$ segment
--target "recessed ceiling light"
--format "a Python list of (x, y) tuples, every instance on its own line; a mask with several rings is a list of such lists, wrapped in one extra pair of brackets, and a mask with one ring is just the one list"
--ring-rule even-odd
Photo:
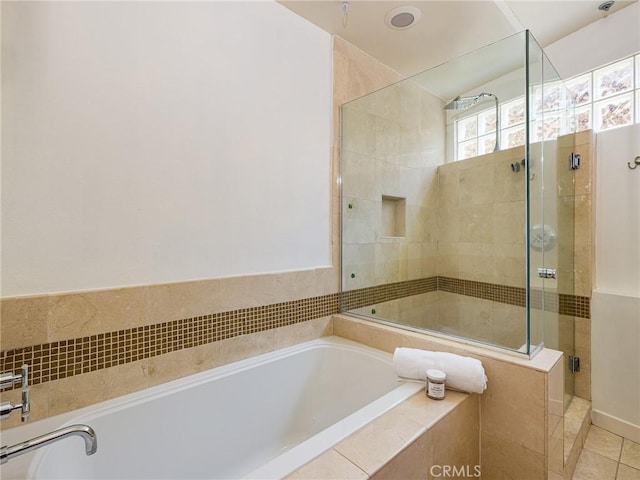
[(599, 5), (598, 9), (605, 12), (608, 12), (615, 2), (614, 0), (609, 0), (604, 2)]
[(411, 6), (404, 6), (402, 7), (394, 8), (387, 13), (385, 17), (385, 23), (391, 28), (395, 30), (403, 30), (412, 27), (421, 17), (421, 13), (419, 9)]

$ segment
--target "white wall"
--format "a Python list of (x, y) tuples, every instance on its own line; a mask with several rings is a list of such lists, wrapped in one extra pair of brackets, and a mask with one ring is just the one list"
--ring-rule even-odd
[(640, 348), (640, 298), (600, 292), (596, 290), (593, 294), (591, 303), (592, 317), (592, 350), (591, 354), (592, 388), (592, 422), (596, 425), (640, 443)]
[(595, 225), (596, 289), (592, 297), (592, 393), (593, 423), (640, 443), (640, 188), (640, 169), (630, 170), (626, 164), (640, 154), (640, 124), (597, 133), (596, 189), (595, 193), (596, 219)]
[(640, 3), (636, 2), (593, 23), (555, 42), (544, 49), (551, 62), (562, 78), (566, 79), (631, 55), (640, 51)]
[(597, 150), (595, 203), (596, 211), (595, 235), (596, 255), (596, 287), (598, 291), (640, 298), (640, 168), (630, 170), (627, 163), (634, 165), (634, 158), (640, 155), (640, 124), (634, 125), (598, 133), (596, 139)]
[(2, 2), (2, 296), (90, 289), (309, 268), (330, 265), (331, 36), (274, 2)]

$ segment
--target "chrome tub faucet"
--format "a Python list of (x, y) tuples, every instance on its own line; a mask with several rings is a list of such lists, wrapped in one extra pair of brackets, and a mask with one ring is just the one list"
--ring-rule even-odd
[[(84, 439), (86, 455), (93, 455), (97, 450), (97, 437), (95, 432), (90, 426), (78, 424), (62, 428), (14, 445), (0, 447), (0, 464), (4, 464), (14, 457), (22, 455), (70, 436), (79, 436)], [(28, 365), (24, 364), (21, 369), (21, 373), (17, 374), (10, 372), (0, 374), (0, 390), (11, 388), (20, 382), (22, 390), (22, 402), (16, 405), (11, 401), (5, 401), (0, 404), (0, 419), (6, 419), (16, 410), (20, 409), (22, 422), (28, 421), (30, 411), (30, 389), (28, 379)]]
[(14, 457), (25, 454), (42, 447), (71, 436), (79, 436), (84, 438), (86, 455), (93, 455), (97, 450), (97, 437), (95, 432), (90, 426), (78, 424), (62, 428), (11, 446), (2, 446), (0, 449), (0, 464), (4, 464), (9, 460)]

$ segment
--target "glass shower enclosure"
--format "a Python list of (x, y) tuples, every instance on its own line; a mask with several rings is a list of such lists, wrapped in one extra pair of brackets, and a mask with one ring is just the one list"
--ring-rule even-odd
[[(542, 347), (564, 350), (566, 356), (573, 355), (573, 318), (562, 308), (573, 296), (574, 223), (573, 174), (569, 162), (573, 146), (574, 119), (572, 101), (560, 77), (527, 30), (350, 102), (341, 106), (342, 260), (341, 310), (407, 328), (472, 341), (531, 357)], [(573, 392), (571, 375), (565, 375), (567, 396)]]

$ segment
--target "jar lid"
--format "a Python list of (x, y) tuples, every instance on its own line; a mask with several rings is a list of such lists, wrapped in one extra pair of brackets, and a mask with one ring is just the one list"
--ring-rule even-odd
[(446, 379), (446, 375), (443, 371), (435, 369), (428, 369), (426, 373), (428, 379), (436, 381), (445, 381)]

